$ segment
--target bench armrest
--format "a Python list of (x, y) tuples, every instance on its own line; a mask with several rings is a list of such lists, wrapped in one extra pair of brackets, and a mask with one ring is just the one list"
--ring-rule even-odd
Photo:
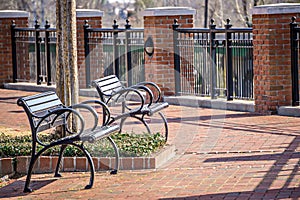
[(76, 109), (74, 110), (79, 109), (84, 109), (90, 112), (94, 118), (94, 124), (92, 130), (93, 130), (97, 127), (98, 123), (98, 115), (95, 109), (88, 105), (80, 103), (81, 104), (76, 104), (69, 107), (69, 108)]
[(149, 102), (147, 106), (150, 107), (153, 102), (154, 95), (153, 94), (152, 90), (144, 85), (133, 85), (129, 87), (132, 88), (145, 91), (148, 95), (149, 99)]
[[(141, 82), (137, 84), (138, 86), (142, 85), (148, 88), (152, 91), (152, 100), (153, 98), (152, 102), (154, 103), (157, 103), (161, 98), (161, 90), (159, 86), (153, 82), (143, 81), (145, 82)], [(154, 94), (157, 94), (157, 97), (154, 96)], [(149, 87), (150, 85), (151, 87), (151, 88)], [(151, 90), (154, 89), (153, 91)]]
[(93, 129), (95, 129), (97, 127), (98, 123), (98, 116), (97, 112), (94, 108), (89, 105), (91, 104), (100, 105), (102, 107), (103, 111), (103, 122), (102, 126), (109, 124), (109, 121), (111, 117), (110, 112), (110, 110), (107, 105), (103, 102), (99, 100), (89, 100), (82, 102), (76, 106), (87, 106), (93, 111), (91, 111), (93, 115), (95, 120)]
[[(129, 88), (124, 88), (121, 90), (114, 91), (107, 101), (107, 104), (111, 102), (116, 102), (120, 101), (120, 102), (124, 103), (125, 106), (128, 111), (129, 109), (129, 112), (123, 114), (131, 115), (129, 114), (132, 112), (137, 112), (141, 111), (144, 106), (145, 102), (145, 100), (143, 96), (140, 91), (134, 88), (128, 87)], [(136, 95), (138, 98), (139, 105), (138, 106), (134, 108), (130, 108), (127, 103), (129, 94), (130, 95)], [(123, 117), (125, 116), (123, 115), (122, 115)]]
[[(57, 120), (63, 120), (67, 121), (68, 117), (72, 114), (77, 116), (80, 122), (80, 129), (76, 132), (78, 133), (73, 133), (69, 130), (67, 131), (73, 135), (69, 136), (71, 138), (76, 138), (80, 136), (84, 130), (85, 124), (84, 120), (81, 114), (77, 111), (71, 108), (67, 107), (60, 107), (62, 108), (57, 108), (50, 110), (47, 111), (46, 114), (38, 116), (36, 115), (33, 117), (37, 117), (35, 118), (40, 119), (35, 126), (38, 131), (40, 126), (42, 126), (44, 121), (51, 124), (55, 126)], [(39, 131), (34, 135), (34, 136), (38, 143), (43, 146), (47, 146), (46, 145), (44, 142), (40, 141), (37, 135), (40, 131)], [(63, 115), (65, 115), (64, 118), (65, 119), (63, 119), (59, 117)]]

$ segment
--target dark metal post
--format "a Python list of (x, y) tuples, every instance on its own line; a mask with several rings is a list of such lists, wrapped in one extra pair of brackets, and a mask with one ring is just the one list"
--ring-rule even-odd
[(298, 25), (296, 22), (296, 17), (292, 17), (292, 21), (290, 24), (290, 35), (291, 53), (291, 66), (292, 84), (292, 105), (294, 106), (298, 106), (299, 104), (299, 93), (298, 66), (298, 54), (297, 45), (298, 47), (297, 38), (297, 33), (295, 30), (295, 29)]
[(42, 81), (41, 71), (40, 50), (40, 39), (41, 41), (40, 34), (40, 26), (37, 20), (35, 22), (35, 45), (36, 61), (36, 77), (37, 85), (41, 85)]
[(50, 50), (50, 34), (48, 29), (50, 28), (50, 25), (48, 21), (46, 19), (45, 30), (45, 42), (46, 58), (47, 74), (47, 85), (50, 86), (51, 84), (52, 77), (51, 76), (51, 67)]
[(85, 55), (85, 59), (86, 75), (86, 88), (89, 88), (90, 86), (91, 81), (90, 74), (90, 57), (89, 52), (90, 54), (89, 43), (89, 39), (88, 35), (89, 36), (88, 32), (89, 32), (88, 30), (90, 27), (88, 23), (88, 20), (85, 20), (84, 23), (83, 27), (84, 29), (84, 43)]
[(16, 25), (14, 20), (12, 20), (11, 29), (11, 33), (12, 49), (12, 58), (13, 74), (13, 82), (16, 83), (17, 81), (17, 63), (16, 46), (15, 29)]
[(214, 99), (216, 98), (215, 94), (216, 82), (216, 52), (215, 37), (216, 33), (214, 31), (216, 27), (216, 26), (214, 23), (214, 19), (211, 19), (211, 22), (209, 27), (210, 29), (210, 55), (211, 59), (210, 66), (211, 70), (210, 71), (210, 82), (211, 82), (210, 86), (210, 90), (211, 98)]
[(230, 23), (230, 19), (227, 19), (226, 22), (227, 22), (225, 26), (226, 41), (225, 46), (226, 44), (226, 64), (227, 70), (226, 70), (227, 94), (227, 100), (233, 100), (233, 74), (232, 57), (232, 48), (230, 48), (232, 43), (231, 39), (231, 34), (228, 30), (233, 26)]
[(117, 32), (118, 28), (117, 22), (115, 19), (114, 22), (113, 26), (112, 26), (114, 30), (113, 33), (113, 51), (114, 59), (113, 57), (115, 75), (120, 79), (119, 70), (119, 54), (117, 46), (118, 42), (117, 43), (118, 31)]
[(174, 57), (175, 81), (175, 95), (179, 95), (181, 90), (180, 70), (180, 55), (178, 43), (178, 33), (177, 28), (179, 27), (177, 18), (176, 20), (175, 18), (174, 23), (172, 26), (173, 30), (173, 41)]
[(127, 71), (128, 75), (127, 80), (128, 86), (130, 86), (134, 83), (132, 81), (133, 79), (132, 65), (131, 56), (131, 48), (130, 43), (131, 45), (130, 36), (130, 32), (128, 31), (131, 27), (130, 23), (129, 25), (129, 21), (127, 18), (125, 27), (126, 31), (125, 36), (126, 34), (125, 45), (126, 59)]
[(208, 0), (205, 0), (205, 4), (204, 19), (204, 28), (207, 28), (207, 24), (208, 14)]

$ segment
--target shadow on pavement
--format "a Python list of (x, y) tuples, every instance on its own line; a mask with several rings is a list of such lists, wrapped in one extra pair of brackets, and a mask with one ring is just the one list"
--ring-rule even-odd
[(203, 199), (207, 200), (208, 199), (215, 200), (222, 199), (287, 199), (287, 198), (295, 200), (299, 198), (300, 192), (300, 188), (298, 187), (293, 187), (291, 188), (283, 188), (279, 189), (263, 190), (246, 191), (238, 192), (220, 193), (214, 194), (200, 195), (186, 196), (167, 198), (160, 198), (160, 200), (182, 200), (180, 199), (189, 200), (194, 200), (199, 199), (199, 200)]
[[(1, 188), (0, 189), (0, 198), (4, 198), (19, 197), (27, 195), (31, 193), (24, 193), (23, 191), (25, 183), (25, 181), (19, 180), (17, 180), (12, 183)], [(50, 184), (56, 180), (41, 180), (35, 181), (37, 180), (30, 182), (30, 186), (33, 190), (38, 190), (49, 184)]]

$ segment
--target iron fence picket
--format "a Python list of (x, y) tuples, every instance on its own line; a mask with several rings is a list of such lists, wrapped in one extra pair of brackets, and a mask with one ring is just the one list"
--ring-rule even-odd
[[(86, 87), (90, 87), (91, 80), (96, 79), (104, 75), (108, 75), (114, 73), (118, 74), (122, 81), (128, 81), (127, 75), (131, 73), (130, 82), (134, 84), (145, 80), (144, 57), (144, 50), (143, 29), (134, 29), (128, 28), (128, 30), (115, 26), (115, 29), (111, 28), (90, 28), (86, 20), (84, 28), (85, 65), (86, 67)], [(56, 29), (51, 27), (47, 24), (41, 28), (37, 22), (35, 27), (17, 27), (13, 22), (11, 26), (12, 39), (13, 77), (13, 82), (36, 82), (36, 85), (46, 81), (47, 85), (51, 85), (55, 82), (55, 78), (56, 40)], [(129, 37), (126, 39), (125, 33)]]
[[(175, 71), (179, 72), (178, 78), (176, 79), (175, 86), (178, 95), (183, 94), (202, 96), (210, 96), (211, 98), (224, 97), (228, 100), (235, 99), (242, 99), (253, 100), (253, 59), (252, 28), (232, 28), (229, 20), (228, 19), (225, 28), (217, 28), (212, 19), (209, 28), (179, 28), (178, 24), (174, 23), (173, 27), (174, 33), (174, 51), (176, 52), (174, 57)], [(187, 44), (183, 49), (183, 45), (186, 40), (185, 36), (189, 34), (194, 36), (188, 38), (194, 42)], [(186, 54), (186, 49), (193, 48), (193, 55), (191, 56)], [(189, 68), (189, 72), (193, 71), (194, 73), (187, 74), (183, 73), (186, 68)], [(187, 84), (194, 87), (188, 89)]]
[(29, 28), (16, 27), (16, 26), (13, 22), (11, 31), (12, 37), (12, 46), (13, 78), (13, 82), (34, 82), (38, 85), (45, 81), (48, 85), (50, 85), (55, 82), (52, 77), (55, 77), (55, 61), (56, 53), (55, 49), (56, 39), (56, 29), (52, 28), (48, 25), (45, 26), (45, 28), (39, 26), (37, 21), (35, 27)]
[(299, 48), (300, 46), (300, 27), (298, 27), (298, 23), (296, 21), (296, 17), (292, 17), (292, 20), (290, 24), (290, 36), (291, 60), (291, 67), (292, 95), (292, 105), (295, 106), (299, 106), (299, 74), (300, 58), (299, 60), (300, 52)]
[[(104, 76), (115, 74), (117, 75), (119, 79), (125, 82), (130, 85), (140, 82), (145, 80), (144, 59), (144, 42), (143, 37), (144, 29), (134, 28), (136, 29), (131, 28), (128, 20), (124, 28), (119, 28), (115, 20), (114, 23), (113, 28), (94, 28), (88, 27), (84, 30), (88, 33), (85, 36), (87, 41), (86, 45), (91, 49), (94, 49), (89, 51), (89, 59), (94, 61), (87, 62), (85, 66), (94, 69), (99, 69), (99, 71), (103, 71)], [(100, 60), (100, 62), (96, 63), (95, 60)], [(97, 75), (99, 76), (93, 79), (103, 76)]]

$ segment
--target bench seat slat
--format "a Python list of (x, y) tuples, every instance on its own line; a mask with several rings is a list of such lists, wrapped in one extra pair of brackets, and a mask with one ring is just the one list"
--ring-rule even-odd
[(115, 133), (120, 130), (118, 129), (121, 128), (117, 125), (113, 126), (108, 126), (100, 127), (100, 126), (95, 129), (96, 130), (91, 131), (91, 129), (87, 129), (82, 133), (81, 138), (82, 141), (87, 141), (91, 143), (95, 142), (96, 141), (111, 135), (111, 134)]
[(104, 80), (106, 81), (101, 80), (97, 79), (99, 80), (93, 81), (96, 82), (98, 86), (102, 87), (113, 84), (118, 82), (120, 81), (116, 78), (112, 78), (114, 79)]
[[(41, 103), (50, 101), (59, 100), (56, 94), (53, 94), (53, 95), (41, 97), (29, 100), (26, 101), (26, 102), (28, 106), (32, 106), (37, 104), (41, 104)], [(61, 102), (60, 104), (62, 104)]]
[(168, 107), (170, 105), (166, 102), (162, 102), (160, 103), (156, 103), (152, 105), (149, 108), (148, 105), (146, 105), (143, 107), (142, 112), (145, 112), (149, 115), (153, 115), (155, 113), (161, 111), (159, 110), (163, 110), (163, 109)]
[(93, 82), (96, 82), (99, 86), (103, 86), (108, 85), (115, 82), (117, 82), (120, 80), (114, 75), (110, 75), (112, 76), (108, 76), (100, 79), (98, 79)]
[(101, 89), (103, 93), (108, 93), (106, 92), (112, 93), (114, 89), (115, 90), (122, 89), (122, 86), (120, 82), (116, 82), (118, 83), (114, 83), (106, 86), (102, 86)]
[(54, 100), (56, 101), (52, 101), (44, 103), (39, 104), (32, 106), (29, 107), (30, 111), (33, 113), (44, 110), (59, 106), (60, 104), (61, 106), (61, 101), (59, 100)]

